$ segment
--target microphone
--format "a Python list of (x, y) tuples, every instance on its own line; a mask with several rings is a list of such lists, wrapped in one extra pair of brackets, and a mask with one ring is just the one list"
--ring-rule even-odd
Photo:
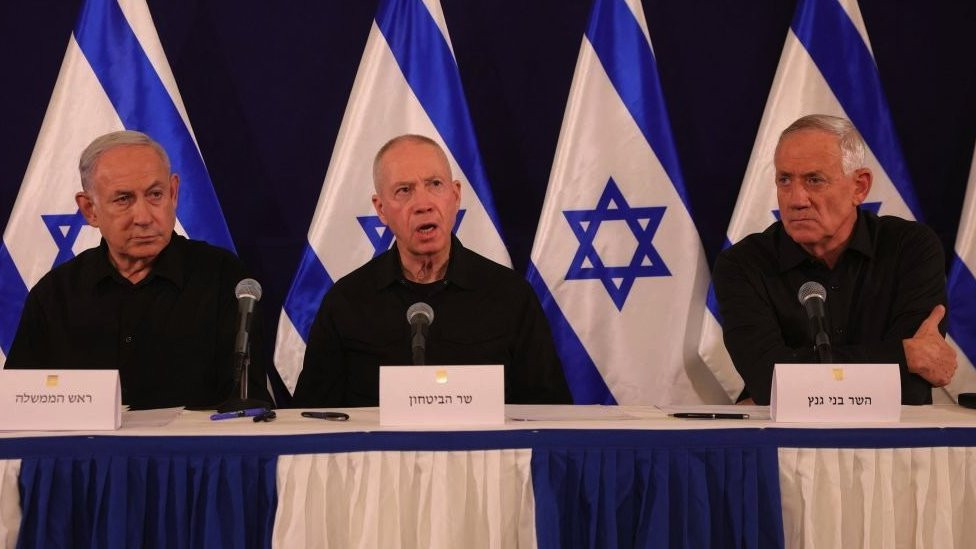
[(429, 325), (434, 321), (434, 313), (432, 308), (427, 304), (423, 302), (417, 302), (409, 307), (406, 314), (407, 320), (411, 327), (412, 342), (411, 344), (413, 360), (414, 365), (425, 365), (425, 352), (426, 340)]
[(248, 373), (250, 361), (250, 337), (251, 323), (256, 303), (262, 298), (262, 288), (256, 280), (248, 278), (240, 281), (236, 286), (234, 291), (238, 301), (237, 329), (234, 350), (234, 379), (236, 398), (232, 396), (227, 400), (218, 406), (217, 410), (222, 413), (260, 408), (270, 409), (271, 405), (263, 400), (248, 398)]
[(262, 289), (259, 283), (255, 279), (248, 278), (240, 281), (235, 288), (235, 294), (238, 300), (238, 326), (234, 352), (239, 355), (248, 353), (250, 327), (255, 305), (262, 298)]
[(810, 329), (813, 336), (820, 363), (832, 363), (833, 361), (829, 337), (826, 330), (825, 311), (826, 291), (823, 285), (814, 281), (808, 281), (801, 286), (798, 292), (798, 299), (805, 309), (810, 323)]

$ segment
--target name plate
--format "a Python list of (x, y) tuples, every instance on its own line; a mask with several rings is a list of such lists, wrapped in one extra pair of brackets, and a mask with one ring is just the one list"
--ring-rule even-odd
[(776, 364), (774, 370), (770, 412), (773, 420), (779, 422), (824, 422), (847, 423), (874, 422), (896, 422), (900, 421), (901, 393), (899, 366), (895, 364)]
[(0, 370), (0, 430), (115, 430), (121, 426), (121, 399), (119, 375), (117, 370)]
[(504, 423), (504, 371), (502, 365), (464, 365), (458, 366), (380, 366), (379, 400), (381, 425), (415, 426), (420, 425), (495, 425)]

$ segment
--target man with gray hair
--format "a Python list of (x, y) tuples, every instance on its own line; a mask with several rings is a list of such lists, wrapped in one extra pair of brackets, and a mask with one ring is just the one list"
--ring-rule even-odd
[[(87, 222), (102, 233), (101, 244), (52, 269), (30, 290), (6, 364), (6, 368), (80, 369), (119, 369), (123, 404), (144, 408), (184, 405), (198, 407), (220, 404), (233, 392), (236, 301), (233, 287), (247, 275), (241, 262), (229, 251), (175, 234), (179, 181), (163, 148), (144, 133), (120, 130), (95, 139), (83, 152), (79, 163), (82, 190), (74, 197)], [(250, 395), (267, 400), (263, 370), (256, 362), (249, 371)]]
[(781, 218), (762, 233), (752, 234), (720, 254), (714, 266), (713, 281), (720, 308), (725, 344), (746, 385), (746, 396), (761, 404), (769, 404), (774, 364), (818, 362), (806, 312), (796, 297), (800, 286), (812, 280), (827, 288), (826, 323), (835, 363), (899, 363), (903, 404), (931, 404), (931, 388), (948, 384), (956, 368), (955, 353), (945, 340), (945, 261), (941, 244), (931, 228), (892, 216), (878, 216), (860, 207), (872, 187), (872, 173), (864, 161), (866, 145), (849, 120), (827, 115), (808, 115), (797, 120), (782, 132), (774, 155), (776, 191)]

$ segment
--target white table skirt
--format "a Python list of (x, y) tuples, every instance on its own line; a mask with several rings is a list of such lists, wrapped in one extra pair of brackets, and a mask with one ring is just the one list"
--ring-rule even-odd
[(869, 449), (812, 449), (780, 448), (779, 453), (780, 482), (786, 546), (814, 549), (843, 547), (940, 549), (950, 547), (973, 547), (976, 540), (976, 457), (976, 448), (929, 448)]
[(21, 520), (20, 496), (19, 494), (18, 479), (21, 463), (19, 459), (11, 459), (7, 460), (0, 460), (0, 548), (15, 548)]
[(280, 456), (277, 467), (278, 500), (273, 539), (273, 547), (288, 548), (459, 547), (470, 548), (495, 548), (536, 547), (535, 512), (530, 464), (531, 450), (459, 451), (379, 451)]

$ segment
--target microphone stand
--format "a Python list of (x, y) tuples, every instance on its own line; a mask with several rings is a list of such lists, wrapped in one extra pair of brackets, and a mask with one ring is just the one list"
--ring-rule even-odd
[(237, 398), (231, 397), (218, 406), (217, 411), (221, 413), (257, 408), (263, 408), (272, 409), (272, 404), (259, 399), (253, 399), (248, 397), (248, 385), (250, 358), (250, 342), (248, 342), (245, 352), (237, 354), (235, 360), (235, 370), (234, 374), (235, 384), (235, 389), (231, 394), (238, 393)]

